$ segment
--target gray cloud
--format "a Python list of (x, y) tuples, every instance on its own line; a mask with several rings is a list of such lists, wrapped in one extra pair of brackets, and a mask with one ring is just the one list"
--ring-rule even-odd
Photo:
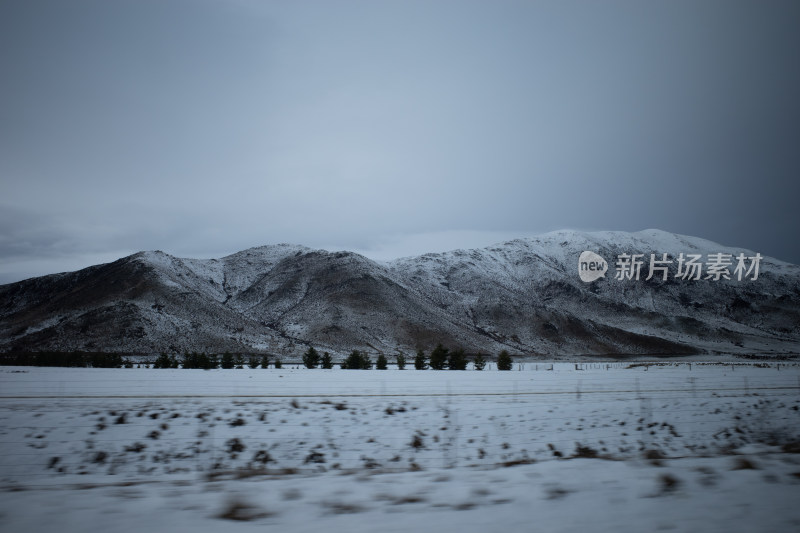
[(179, 255), (214, 256), (265, 243), (284, 242), (360, 250), (380, 258), (481, 243), (561, 228), (637, 230), (652, 227), (705, 237), (800, 263), (800, 247), (794, 237), (800, 169), (800, 102), (800, 9), (796, 2), (350, 2), (173, 2), (5, 2), (0, 8), (0, 70), (4, 73), (0, 95), (0, 282), (72, 267), (119, 253), (158, 248)]

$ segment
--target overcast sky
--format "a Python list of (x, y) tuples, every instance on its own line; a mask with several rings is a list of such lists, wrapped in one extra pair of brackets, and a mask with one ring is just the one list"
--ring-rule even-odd
[(159, 249), (183, 257), (216, 257), (257, 245), (289, 242), (330, 249), (350, 249), (378, 259), (481, 245), (563, 228), (632, 231), (655, 228), (704, 237), (800, 264), (800, 96), (800, 1), (670, 1), (412, 1), (98, 0), (1, 0), (0, 5), (0, 283), (105, 262), (144, 249)]

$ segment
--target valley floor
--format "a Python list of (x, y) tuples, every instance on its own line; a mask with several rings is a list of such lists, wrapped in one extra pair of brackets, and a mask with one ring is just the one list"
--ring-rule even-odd
[(217, 531), (221, 530), (338, 531), (790, 531), (800, 526), (800, 364), (721, 364), (675, 363), (629, 367), (628, 363), (528, 364), (513, 372), (360, 371), (288, 369), (201, 370), (0, 368), (0, 529), (4, 531)]

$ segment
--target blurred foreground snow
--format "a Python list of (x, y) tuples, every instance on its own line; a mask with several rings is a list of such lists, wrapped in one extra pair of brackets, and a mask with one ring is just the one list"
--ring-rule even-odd
[(215, 531), (225, 530), (334, 531), (788, 531), (800, 529), (800, 387), (800, 367), (791, 365), (669, 365), (629, 368), (624, 365), (526, 365), (524, 372), (309, 371), (304, 369), (207, 371), (123, 369), (116, 370), (0, 368), (0, 529), (4, 531)]

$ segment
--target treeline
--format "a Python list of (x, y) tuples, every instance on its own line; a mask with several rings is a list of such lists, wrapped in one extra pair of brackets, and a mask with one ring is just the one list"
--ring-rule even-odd
[[(434, 370), (466, 370), (470, 360), (463, 349), (449, 349), (440, 344), (428, 355), (420, 348), (415, 357), (413, 362), (415, 370), (424, 370), (430, 368)], [(383, 354), (379, 354), (374, 364), (369, 355), (355, 349), (340, 365), (342, 369), (371, 369), (386, 370), (388, 366), (388, 360)], [(311, 346), (303, 356), (303, 364), (310, 369), (319, 367), (324, 368), (333, 368), (329, 354), (325, 352), (321, 357), (315, 349)], [(499, 355), (497, 361), (498, 370), (512, 370), (513, 360), (507, 351), (503, 350)], [(488, 362), (485, 355), (478, 353), (471, 358), (475, 370), (483, 370)], [(407, 363), (405, 355), (397, 354), (395, 363), (399, 370), (404, 370)]]
[[(153, 364), (153, 368), (215, 369), (217, 368), (228, 369), (232, 369), (236, 368), (241, 369), (246, 365), (250, 368), (267, 368), (270, 364), (270, 359), (268, 355), (254, 356), (249, 356), (246, 360), (244, 355), (227, 352), (221, 355), (192, 352), (186, 354), (180, 359), (175, 355), (160, 354)], [(275, 359), (272, 363), (274, 367), (278, 369), (282, 368), (282, 363), (279, 357)]]
[(126, 364), (121, 355), (116, 353), (71, 351), (72, 352), (43, 351), (41, 352), (17, 352), (0, 354), (0, 364), (4, 365), (15, 366), (72, 367), (117, 368)]
[[(154, 368), (217, 369), (269, 368), (270, 364), (277, 369), (282, 368), (283, 363), (279, 357), (271, 359), (269, 355), (249, 356), (227, 352), (221, 355), (202, 352), (188, 352), (182, 355), (162, 353), (153, 361), (135, 363), (125, 359), (119, 354), (113, 353), (72, 351), (68, 352), (45, 351), (0, 354), (0, 364), (15, 366), (46, 366), (57, 367), (132, 368), (143, 364)], [(487, 357), (480, 353), (470, 357), (461, 348), (450, 350), (439, 343), (428, 356), (421, 348), (413, 359), (413, 367), (418, 370), (425, 370), (429, 368), (435, 370), (466, 370), (470, 360), (475, 370), (483, 370), (488, 362)], [(339, 365), (341, 369), (370, 369), (387, 370), (389, 362), (385, 355), (379, 354), (374, 363), (368, 354), (362, 351), (355, 350)], [(303, 355), (302, 362), (306, 368), (332, 369), (334, 364), (329, 353), (325, 351), (321, 356), (315, 348), (311, 347)], [(507, 351), (503, 350), (499, 355), (497, 361), (497, 370), (511, 370), (513, 362)], [(399, 370), (404, 370), (408, 363), (405, 355), (399, 353), (395, 358), (395, 363)]]

